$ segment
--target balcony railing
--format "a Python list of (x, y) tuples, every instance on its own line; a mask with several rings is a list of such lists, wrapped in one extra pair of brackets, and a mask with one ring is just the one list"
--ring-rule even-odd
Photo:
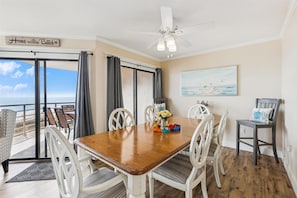
[[(27, 103), (25, 104), (16, 104), (0, 105), (0, 109), (11, 109), (17, 112), (16, 123), (15, 131), (14, 136), (17, 136), (22, 135), (27, 136), (28, 133), (34, 131), (35, 129), (35, 104), (33, 103)], [(60, 107), (65, 104), (74, 104), (74, 102), (47, 102), (47, 107), (55, 108)], [(44, 113), (45, 115), (44, 108), (44, 103), (39, 104), (41, 107), (39, 113), (40, 111), (40, 126), (42, 130), (44, 127)]]

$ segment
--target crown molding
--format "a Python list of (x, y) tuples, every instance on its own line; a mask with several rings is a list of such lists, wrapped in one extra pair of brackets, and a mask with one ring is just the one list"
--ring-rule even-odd
[(280, 37), (282, 38), (284, 35), (285, 31), (286, 31), (291, 20), (295, 11), (296, 11), (297, 5), (297, 0), (291, 0), (291, 2), (288, 8), (288, 11), (283, 24), (280, 32)]
[(150, 56), (141, 52), (134, 50), (130, 48), (128, 48), (124, 46), (113, 42), (105, 39), (98, 36), (97, 35), (96, 40), (109, 45), (125, 50), (135, 54), (140, 55), (153, 60), (158, 61), (160, 62), (161, 60), (155, 57)]
[(272, 41), (280, 40), (282, 38), (280, 37), (271, 37), (271, 38), (255, 40), (256, 41), (247, 42), (234, 45), (228, 45), (220, 47), (207, 50), (201, 51), (194, 53), (189, 54), (182, 56), (175, 57), (170, 59), (164, 59), (160, 61), (164, 62), (172, 60), (175, 60), (183, 58), (186, 58), (194, 56), (216, 52), (222, 51), (230, 49), (242, 47), (259, 44)]

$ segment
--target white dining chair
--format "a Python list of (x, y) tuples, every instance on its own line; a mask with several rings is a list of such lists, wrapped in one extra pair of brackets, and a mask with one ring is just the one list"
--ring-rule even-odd
[(154, 180), (157, 180), (170, 186), (177, 189), (185, 192), (185, 198), (192, 198), (192, 191), (194, 187), (201, 183), (202, 192), (204, 198), (208, 198), (206, 183), (206, 161), (209, 148), (212, 137), (213, 129), (213, 115), (206, 115), (201, 122), (197, 127), (194, 132), (190, 144), (190, 152), (189, 156), (181, 154), (176, 155), (176, 156), (169, 160), (159, 167), (148, 174), (149, 179), (149, 183), (150, 197), (154, 197)]
[[(188, 118), (201, 119), (203, 118), (203, 116), (211, 114), (210, 113), (209, 109), (204, 105), (202, 104), (196, 104), (192, 106), (188, 109), (188, 114), (187, 116)], [(184, 149), (181, 153), (185, 155), (189, 155), (189, 147), (188, 147)]]
[(127, 109), (123, 108), (118, 108), (114, 110), (110, 114), (108, 122), (109, 127), (109, 131), (111, 131), (121, 129), (126, 127), (130, 127), (135, 125), (135, 121), (133, 116)]
[(200, 104), (196, 104), (192, 106), (188, 109), (188, 118), (192, 118), (201, 119), (204, 115), (209, 114), (210, 114), (210, 112), (206, 105)]
[(221, 118), (220, 121), (219, 125), (217, 129), (214, 133), (213, 136), (209, 151), (207, 159), (207, 161), (212, 163), (213, 165), (213, 169), (216, 182), (218, 188), (221, 188), (221, 184), (219, 176), (218, 167), (220, 164), (220, 168), (222, 175), (225, 175), (224, 167), (223, 167), (221, 155), (222, 142), (226, 126), (227, 119), (228, 115), (228, 111), (226, 111)]
[(84, 178), (81, 171), (80, 162), (83, 161), (90, 161), (91, 159), (89, 156), (81, 160), (78, 159), (73, 147), (66, 138), (56, 127), (52, 126), (47, 126), (45, 130), (45, 136), (47, 141), (56, 178), (58, 184), (60, 197), (64, 198), (99, 197), (104, 197), (108, 198), (113, 197), (126, 197), (127, 194), (125, 185), (126, 183), (126, 176), (115, 172), (105, 167), (99, 169), (91, 173), (91, 174)]
[(145, 122), (147, 123), (151, 123), (155, 121), (157, 117), (156, 116), (157, 112), (158, 112), (157, 108), (153, 105), (150, 105), (146, 107), (145, 112)]

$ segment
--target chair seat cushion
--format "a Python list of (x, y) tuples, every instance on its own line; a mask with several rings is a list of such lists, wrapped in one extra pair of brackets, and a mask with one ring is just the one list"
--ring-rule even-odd
[[(154, 173), (156, 173), (174, 181), (184, 184), (185, 184), (187, 179), (191, 172), (193, 167), (190, 161), (189, 156), (181, 154), (178, 154), (178, 155), (171, 159), (161, 166), (155, 170), (154, 169)], [(203, 169), (202, 167), (198, 172), (198, 176), (202, 173)]]
[[(107, 168), (104, 167), (99, 169), (92, 174), (86, 177), (83, 182), (84, 187), (89, 187), (100, 184), (111, 179), (112, 178), (118, 175), (118, 174), (111, 170)], [(113, 197), (126, 197), (126, 190), (123, 182), (120, 183), (114, 186), (103, 192), (90, 195), (85, 194), (81, 196), (83, 197), (86, 198), (104, 197), (108, 198)]]

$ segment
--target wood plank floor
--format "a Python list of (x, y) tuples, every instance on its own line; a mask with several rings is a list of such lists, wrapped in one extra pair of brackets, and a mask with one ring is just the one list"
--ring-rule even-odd
[[(240, 197), (253, 198), (269, 198), (273, 197), (286, 198), (294, 198), (296, 197), (282, 163), (277, 164), (273, 157), (265, 156), (262, 155), (258, 162), (258, 166), (253, 165), (252, 160), (252, 153), (241, 151), (239, 156), (237, 158), (234, 149), (224, 148), (222, 153), (223, 157), (223, 162), (226, 174), (226, 176), (219, 175), (221, 176), (222, 189), (217, 189), (213, 173), (212, 166), (209, 166), (207, 170), (207, 185), (209, 197), (221, 198), (236, 198)], [(8, 174), (4, 175), (3, 170), (0, 171), (0, 197), (15, 198), (43, 198), (45, 197), (58, 198), (58, 188), (55, 180), (45, 181), (26, 182), (6, 183), (6, 181), (27, 167), (31, 165), (31, 163), (12, 163)], [(184, 197), (184, 193), (160, 183), (156, 181), (155, 186), (155, 197), (174, 198)], [(193, 197), (202, 197), (200, 185), (193, 190)], [(148, 191), (145, 197), (149, 197)]]

